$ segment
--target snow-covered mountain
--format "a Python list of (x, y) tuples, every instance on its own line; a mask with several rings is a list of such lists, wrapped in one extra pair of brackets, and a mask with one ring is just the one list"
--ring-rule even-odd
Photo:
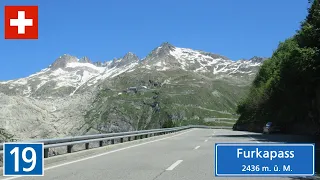
[(116, 59), (102, 63), (98, 62), (93, 63), (88, 57), (79, 58), (69, 55), (63, 55), (54, 61), (49, 67), (44, 69), (37, 73), (33, 74), (28, 77), (10, 81), (0, 82), (0, 91), (8, 95), (17, 95), (29, 97), (52, 97), (68, 95), (71, 96), (77, 92), (81, 92), (92, 86), (96, 86), (102, 81), (106, 79), (111, 79), (123, 73), (133, 71), (136, 69), (144, 69), (154, 71), (168, 71), (178, 69), (208, 75), (216, 79), (228, 77), (230, 78), (235, 77), (254, 76), (264, 59), (264, 58), (255, 57), (249, 60), (243, 60), (233, 61), (223, 56), (206, 52), (184, 48), (175, 47), (168, 43), (164, 43), (152, 51), (146, 58), (140, 59), (134, 54), (130, 52), (126, 54), (123, 58)]
[(79, 90), (95, 85), (100, 81), (107, 78), (111, 78), (129, 70), (138, 65), (138, 61), (129, 61), (127, 57), (131, 57), (131, 53), (129, 53), (123, 58), (115, 61), (111, 61), (100, 65), (94, 64), (87, 58), (78, 59), (78, 58), (66, 54), (58, 58), (53, 64), (37, 73), (33, 74), (28, 77), (10, 81), (0, 82), (0, 92), (10, 95), (19, 95), (29, 97), (48, 97), (69, 95), (71, 96)]
[(151, 52), (143, 61), (144, 67), (150, 69), (153, 67), (160, 71), (165, 71), (171, 69), (177, 68), (188, 71), (211, 74), (219, 76), (220, 75), (234, 75), (245, 74), (254, 75), (257, 69), (265, 59), (265, 58), (254, 57), (248, 60), (243, 60), (233, 61), (224, 56), (197, 50), (187, 48), (183, 48), (175, 47), (168, 43), (164, 43), (159, 47), (158, 47)]
[(201, 119), (215, 117), (232, 118), (237, 103), (246, 92), (255, 75), (265, 58), (255, 57), (248, 60), (233, 61), (223, 56), (202, 51), (176, 47), (168, 43), (164, 43), (151, 51), (145, 58), (140, 59), (134, 54), (130, 52), (120, 58), (102, 62), (93, 62), (87, 57), (78, 58), (70, 55), (63, 55), (55, 60), (52, 64), (40, 71), (27, 77), (13, 80), (0, 82), (0, 141), (12, 135), (13, 139), (46, 138), (104, 132), (114, 132), (152, 128), (160, 128), (168, 121), (179, 121), (179, 123), (195, 118), (197, 122)]

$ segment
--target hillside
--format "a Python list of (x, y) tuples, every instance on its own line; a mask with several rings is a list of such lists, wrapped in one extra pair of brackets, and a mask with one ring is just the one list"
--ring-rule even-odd
[(306, 134), (319, 134), (320, 130), (320, 58), (319, 52), (320, 48), (320, 0), (311, 1), (312, 5), (309, 9), (309, 13), (305, 20), (301, 25), (301, 29), (292, 37), (281, 43), (270, 59), (266, 60), (257, 74), (250, 89), (249, 95), (239, 104), (237, 110), (240, 115), (237, 124), (247, 124), (249, 129), (259, 131), (266, 122), (272, 121), (282, 126), (284, 132)]
[(236, 118), (235, 111), (240, 98), (246, 94), (251, 83), (265, 58), (256, 57), (246, 60), (233, 61), (224, 56), (197, 50), (176, 47), (168, 43), (164, 43), (151, 51), (148, 56), (142, 59), (130, 52), (121, 58), (103, 62), (93, 62), (87, 57), (79, 58), (69, 55), (63, 55), (46, 68), (25, 78), (0, 82), (0, 121), (3, 139), (20, 139), (56, 137), (104, 132), (115, 132), (142, 129), (169, 127), (193, 123), (204, 124), (204, 118)]

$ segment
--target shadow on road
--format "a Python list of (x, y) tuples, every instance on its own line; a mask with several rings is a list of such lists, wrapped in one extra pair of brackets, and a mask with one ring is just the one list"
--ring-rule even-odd
[[(315, 152), (315, 170), (317, 174), (320, 174), (320, 140), (313, 136), (291, 135), (289, 134), (269, 134), (255, 133), (242, 131), (243, 133), (247, 133), (248, 134), (232, 135), (215, 135), (215, 137), (239, 138), (247, 138), (249, 137), (253, 139), (250, 141), (256, 142), (256, 141), (269, 143), (268, 142), (289, 143), (314, 143), (316, 151)], [(293, 177), (290, 179), (295, 180), (311, 180), (318, 179), (320, 180), (320, 177), (314, 176), (316, 177)]]
[(320, 178), (315, 176), (316, 177), (291, 177), (291, 180), (319, 180)]
[(317, 142), (317, 140), (315, 137), (309, 136), (294, 135), (282, 134), (268, 134), (251, 133), (247, 133), (249, 134), (237, 135), (215, 135), (215, 137), (219, 137), (238, 138), (246, 138), (250, 137), (260, 142), (270, 142), (289, 143), (314, 143), (320, 147), (320, 142)]

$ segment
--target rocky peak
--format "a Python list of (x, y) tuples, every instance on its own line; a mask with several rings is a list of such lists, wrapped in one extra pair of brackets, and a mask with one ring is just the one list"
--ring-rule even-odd
[(158, 57), (169, 55), (170, 53), (170, 51), (174, 51), (175, 49), (175, 47), (167, 42), (163, 43), (159, 46), (159, 47), (152, 51), (152, 54), (155, 56), (160, 56)]
[(254, 63), (261, 63), (267, 59), (267, 58), (255, 56), (250, 59), (248, 60)]
[(118, 62), (117, 66), (119, 67), (127, 65), (133, 63), (138, 62), (139, 60), (138, 56), (131, 52), (129, 52)]
[(148, 65), (162, 69), (166, 69), (171, 68), (178, 67), (180, 64), (176, 57), (172, 55), (172, 51), (173, 53), (176, 49), (176, 47), (167, 42), (164, 42), (158, 47), (152, 50), (146, 58), (142, 61), (141, 61), (143, 65)]
[(138, 56), (131, 52), (129, 52), (123, 57), (122, 61), (134, 61), (135, 62), (139, 60)]
[(167, 42), (162, 43), (159, 47), (158, 47), (152, 50), (152, 52), (147, 56), (145, 60), (148, 61), (159, 58), (165, 58), (170, 55), (170, 51), (174, 51), (175, 49), (175, 47), (169, 43)]
[(161, 44), (160, 47), (162, 50), (167, 51), (173, 51), (175, 48), (176, 47), (172, 45), (168, 42), (165, 42)]
[(68, 63), (77, 62), (78, 62), (78, 58), (77, 57), (66, 54), (65, 54), (61, 56), (58, 59), (57, 58), (53, 64), (51, 64), (50, 68), (53, 70), (60, 68), (65, 68)]
[(82, 57), (79, 61), (81, 63), (92, 63), (92, 62), (89, 58), (85, 56), (86, 57)]
[(93, 64), (98, 67), (102, 67), (103, 65), (103, 63), (99, 61), (98, 62), (94, 62)]
[(138, 56), (131, 52), (129, 52), (122, 58), (118, 58), (120, 59), (114, 58), (111, 64), (110, 65), (111, 68), (116, 66), (119, 67), (125, 66), (132, 63), (138, 62), (139, 60)]

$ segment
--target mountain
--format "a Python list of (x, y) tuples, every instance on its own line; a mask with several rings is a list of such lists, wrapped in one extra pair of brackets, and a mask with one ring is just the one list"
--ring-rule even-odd
[(215, 54), (184, 48), (178, 48), (173, 46), (168, 43), (163, 43), (161, 46), (155, 49), (144, 59), (144, 63), (146, 68), (150, 67), (154, 67), (158, 70), (166, 70), (174, 68), (178, 68), (184, 70), (195, 72), (204, 73), (208, 73), (212, 74), (216, 76), (216, 78), (225, 75), (237, 75), (255, 73), (257, 68), (251, 68), (255, 66), (260, 66), (261, 62), (266, 58), (261, 58), (255, 57), (249, 60), (237, 61), (233, 61), (223, 56)]
[(19, 139), (34, 138), (43, 138), (104, 132), (113, 132), (153, 128), (192, 123), (202, 123), (204, 118), (221, 117), (234, 117), (236, 105), (240, 98), (247, 92), (248, 88), (265, 58), (256, 57), (246, 60), (233, 61), (224, 56), (202, 51), (176, 47), (167, 42), (151, 51), (145, 58), (141, 59), (132, 52), (127, 53), (123, 57), (103, 62), (93, 62), (87, 57), (79, 58), (65, 54), (58, 58), (48, 67), (27, 77), (8, 81), (0, 82), (0, 125), (0, 129), (7, 137)]

